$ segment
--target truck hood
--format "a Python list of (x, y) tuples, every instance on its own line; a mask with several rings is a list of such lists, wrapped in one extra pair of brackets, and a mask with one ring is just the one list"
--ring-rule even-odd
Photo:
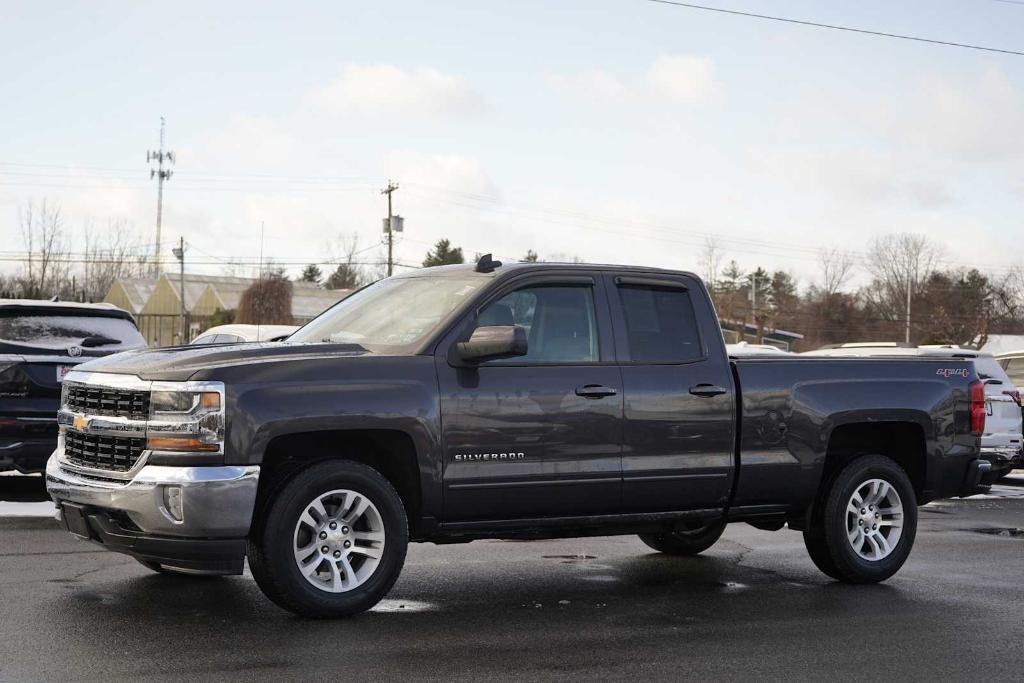
[(135, 375), (146, 380), (171, 381), (183, 381), (192, 378), (198, 373), (237, 366), (275, 362), (341, 357), (355, 357), (373, 354), (357, 344), (305, 343), (284, 343), (268, 342), (219, 345), (182, 346), (122, 352), (76, 366), (77, 371)]

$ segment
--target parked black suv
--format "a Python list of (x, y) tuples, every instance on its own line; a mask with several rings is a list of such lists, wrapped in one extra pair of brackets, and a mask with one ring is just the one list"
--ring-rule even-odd
[(42, 471), (48, 458), (57, 445), (57, 414), (62, 379), (71, 369), (81, 362), (125, 350), (144, 348), (146, 344), (130, 314), (110, 304), (85, 304), (28, 300), (0, 300), (0, 470), (15, 469), (25, 473)]

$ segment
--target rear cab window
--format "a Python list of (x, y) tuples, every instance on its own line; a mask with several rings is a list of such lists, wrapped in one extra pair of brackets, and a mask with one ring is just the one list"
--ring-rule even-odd
[(126, 318), (85, 313), (77, 314), (67, 311), (27, 310), (8, 309), (0, 311), (0, 347), (6, 347), (12, 351), (63, 352), (71, 347), (94, 348), (109, 352), (146, 347), (145, 341), (132, 321)]

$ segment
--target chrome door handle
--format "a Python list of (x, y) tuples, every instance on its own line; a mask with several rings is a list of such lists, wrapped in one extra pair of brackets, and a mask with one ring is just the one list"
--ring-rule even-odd
[(575, 389), (576, 395), (586, 398), (593, 399), (597, 399), (609, 396), (613, 396), (617, 394), (617, 390), (611, 387), (593, 384), (580, 386)]
[(705, 383), (690, 386), (689, 392), (690, 394), (701, 397), (713, 397), (727, 393), (727, 389), (722, 387)]

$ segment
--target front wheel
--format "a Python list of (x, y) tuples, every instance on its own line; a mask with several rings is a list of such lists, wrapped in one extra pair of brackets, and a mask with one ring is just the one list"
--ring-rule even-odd
[(319, 618), (351, 616), (369, 609), (382, 599), (397, 580), (405, 559), (408, 540), (407, 518), (401, 499), (388, 480), (374, 469), (356, 462), (336, 460), (320, 462), (301, 471), (275, 491), (249, 543), (248, 556), (251, 571), (262, 591), (279, 606), (302, 616)]
[(824, 499), (821, 513), (814, 526), (804, 533), (805, 544), (816, 566), (831, 577), (847, 583), (875, 583), (887, 579), (902, 567), (912, 548), (916, 534), (917, 518), (916, 497), (911, 483), (904, 470), (890, 458), (878, 455), (868, 455), (853, 460), (837, 475)]
[(654, 534), (641, 534), (640, 539), (647, 545), (653, 549), (666, 554), (678, 556), (690, 556), (698, 554), (714, 545), (724, 532), (725, 523), (712, 523), (691, 531), (677, 531)]

